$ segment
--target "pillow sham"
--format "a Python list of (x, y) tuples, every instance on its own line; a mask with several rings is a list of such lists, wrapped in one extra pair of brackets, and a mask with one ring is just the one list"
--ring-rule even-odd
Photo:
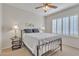
[(33, 33), (38, 33), (40, 31), (37, 29), (32, 29)]
[(24, 29), (24, 32), (27, 33), (33, 33), (32, 29)]

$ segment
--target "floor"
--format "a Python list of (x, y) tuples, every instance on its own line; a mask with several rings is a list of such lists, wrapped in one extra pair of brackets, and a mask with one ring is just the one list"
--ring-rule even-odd
[[(23, 47), (23, 48), (12, 51), (11, 48), (5, 49), (2, 51), (2, 56), (32, 56), (32, 54), (27, 50), (29, 49), (27, 49)], [(69, 46), (63, 45), (63, 51), (61, 51), (63, 52), (59, 51), (52, 55), (51, 53), (51, 56), (79, 56), (79, 49), (75, 48)]]

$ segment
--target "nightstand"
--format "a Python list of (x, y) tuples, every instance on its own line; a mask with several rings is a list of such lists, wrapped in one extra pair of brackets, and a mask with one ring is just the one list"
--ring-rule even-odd
[(22, 41), (20, 37), (15, 36), (11, 38), (12, 42), (12, 50), (13, 50), (21, 48), (22, 45)]

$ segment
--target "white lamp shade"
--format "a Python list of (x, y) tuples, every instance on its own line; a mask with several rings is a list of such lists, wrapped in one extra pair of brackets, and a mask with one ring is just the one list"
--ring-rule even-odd
[(45, 27), (43, 26), (40, 28), (43, 30), (45, 30)]
[(15, 30), (19, 29), (18, 25), (16, 25), (13, 27)]

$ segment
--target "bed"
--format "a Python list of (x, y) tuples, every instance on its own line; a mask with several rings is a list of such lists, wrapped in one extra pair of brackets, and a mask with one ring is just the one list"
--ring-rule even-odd
[(62, 40), (61, 36), (55, 34), (47, 33), (41, 33), (36, 29), (25, 29), (23, 30), (22, 31), (22, 40), (25, 46), (30, 50), (33, 55), (38, 56), (44, 55), (49, 52), (52, 51), (58, 50), (57, 49), (62, 51)]

